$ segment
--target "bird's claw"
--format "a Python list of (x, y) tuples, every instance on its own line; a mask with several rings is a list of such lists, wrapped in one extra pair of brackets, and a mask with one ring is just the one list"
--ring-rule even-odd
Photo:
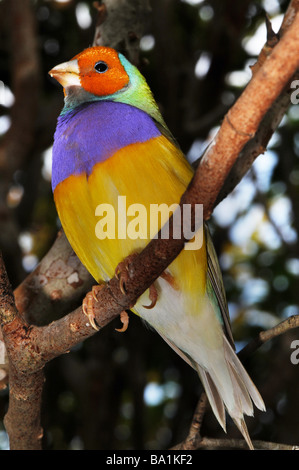
[(127, 312), (126, 311), (122, 311), (120, 315), (120, 319), (123, 325), (123, 327), (119, 329), (116, 328), (115, 330), (119, 332), (125, 332), (127, 330), (129, 322), (129, 317)]
[(155, 307), (158, 297), (158, 293), (156, 288), (154, 284), (152, 284), (149, 288), (149, 299), (151, 300), (151, 304), (149, 305), (143, 305), (143, 307), (147, 309), (151, 309)]
[[(149, 299), (151, 300), (151, 304), (149, 305), (143, 305), (144, 308), (150, 309), (154, 308), (157, 302), (158, 298), (158, 293), (156, 288), (154, 284), (152, 284), (149, 289)], [(165, 271), (159, 276), (168, 282), (173, 288), (177, 290), (178, 288), (172, 275), (168, 272)]]
[(137, 253), (128, 256), (122, 261), (118, 264), (115, 270), (115, 276), (119, 281), (119, 286), (122, 293), (124, 295), (127, 293), (126, 288), (126, 283), (130, 277), (130, 273), (129, 271), (130, 265), (135, 257), (137, 256)]
[(102, 283), (101, 285), (97, 285), (93, 286), (91, 291), (87, 293), (82, 303), (82, 308), (83, 312), (88, 318), (90, 324), (97, 332), (99, 329), (95, 321), (95, 316), (93, 308), (93, 301), (98, 301), (97, 296), (98, 292), (105, 286)]

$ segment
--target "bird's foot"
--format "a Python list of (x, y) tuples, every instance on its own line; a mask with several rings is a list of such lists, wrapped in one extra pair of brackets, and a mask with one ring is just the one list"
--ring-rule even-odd
[[(115, 270), (115, 277), (119, 280), (119, 284), (121, 292), (125, 295), (126, 293), (126, 283), (130, 276), (130, 265), (135, 258), (139, 253), (133, 253), (127, 257), (122, 261), (118, 264)], [(150, 309), (154, 308), (157, 302), (158, 298), (158, 293), (156, 288), (153, 283), (149, 288), (149, 298), (151, 302), (150, 305), (143, 305), (144, 308)], [(173, 288), (177, 290), (178, 288), (175, 281), (174, 277), (169, 273), (165, 271), (160, 276), (167, 281)], [(126, 331), (128, 324), (128, 320), (126, 320), (126, 324), (121, 331)]]
[(116, 328), (115, 330), (119, 332), (125, 332), (127, 330), (129, 322), (129, 317), (127, 312), (126, 311), (122, 311), (120, 315), (120, 319), (123, 325), (123, 327), (119, 329)]
[(119, 284), (121, 292), (125, 295), (126, 293), (126, 283), (130, 277), (129, 269), (132, 262), (138, 255), (139, 254), (135, 253), (128, 256), (122, 261), (118, 264), (115, 270), (115, 275), (118, 280), (119, 280)]
[(97, 296), (98, 292), (103, 288), (105, 284), (99, 284), (101, 285), (97, 285), (93, 286), (91, 291), (87, 293), (82, 303), (82, 308), (83, 312), (88, 318), (90, 324), (94, 329), (98, 331), (99, 329), (95, 321), (95, 316), (93, 306), (93, 300), (98, 301)]

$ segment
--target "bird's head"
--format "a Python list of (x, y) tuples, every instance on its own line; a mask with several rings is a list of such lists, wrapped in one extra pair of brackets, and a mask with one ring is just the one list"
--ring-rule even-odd
[(103, 47), (91, 47), (78, 54), (68, 62), (60, 64), (53, 68), (49, 73), (53, 77), (64, 87), (65, 93), (67, 95), (70, 87), (81, 87), (89, 93), (99, 97), (99, 98), (113, 95), (128, 86), (130, 80), (129, 75), (121, 61), (121, 57), (114, 49)]
[(108, 100), (122, 102), (140, 108), (162, 123), (162, 118), (149, 88), (144, 78), (136, 67), (131, 64), (124, 56), (112, 48), (104, 47), (91, 47), (78, 54), (71, 60), (56, 66), (48, 73), (54, 78), (64, 87), (65, 103), (64, 112), (86, 102)]

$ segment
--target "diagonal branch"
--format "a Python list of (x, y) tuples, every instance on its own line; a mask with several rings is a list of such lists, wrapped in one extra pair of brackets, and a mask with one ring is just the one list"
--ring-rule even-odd
[(261, 331), (258, 336), (247, 344), (238, 354), (241, 360), (247, 357), (251, 354), (261, 346), (268, 341), (273, 339), (291, 329), (298, 328), (299, 326), (299, 315), (293, 315), (271, 328), (265, 331)]
[[(289, 84), (299, 78), (299, 72), (297, 69), (293, 76), (269, 109), (268, 109), (259, 126), (253, 138), (248, 141), (240, 153), (230, 172), (228, 177), (217, 198), (216, 205), (222, 201), (235, 187), (241, 180), (251, 167), (256, 158), (264, 152), (272, 136), (286, 112), (290, 104), (290, 96), (291, 90)], [(276, 35), (273, 31), (269, 20), (266, 21), (267, 31), (267, 41), (260, 53), (256, 63), (252, 68), (253, 76), (269, 56), (279, 40), (280, 37), (281, 39), (292, 23), (299, 8), (299, 0), (292, 0), (289, 5), (278, 33)]]

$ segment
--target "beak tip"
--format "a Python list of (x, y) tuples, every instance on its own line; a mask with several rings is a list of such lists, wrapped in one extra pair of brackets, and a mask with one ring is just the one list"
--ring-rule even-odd
[(55, 79), (63, 86), (80, 86), (79, 69), (77, 60), (71, 60), (71, 61), (64, 63), (58, 65), (51, 69), (48, 73), (51, 77)]
[(51, 69), (48, 73), (52, 78), (55, 78), (55, 67)]

